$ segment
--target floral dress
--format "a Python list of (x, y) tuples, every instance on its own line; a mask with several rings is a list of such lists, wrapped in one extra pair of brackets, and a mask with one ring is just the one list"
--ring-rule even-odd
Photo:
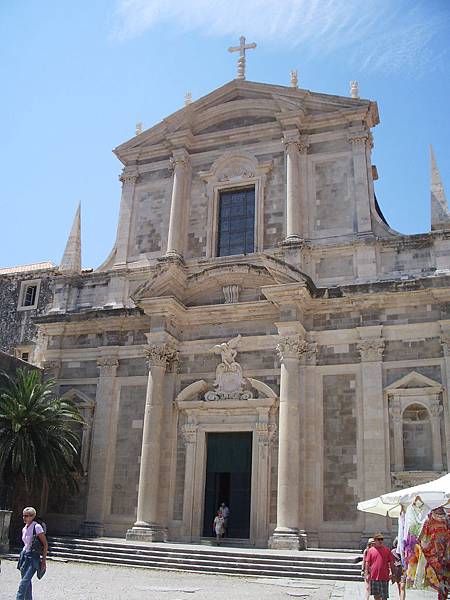
[(407, 507), (406, 511), (403, 535), (403, 558), (406, 571), (406, 586), (409, 588), (421, 589), (427, 587), (428, 583), (425, 579), (424, 572), (426, 561), (422, 554), (418, 540), (430, 509), (427, 505), (423, 504), (419, 507), (414, 503)]
[(441, 507), (432, 511), (422, 529), (419, 539), (421, 550), (426, 560), (427, 565), (426, 570), (426, 578), (428, 579), (429, 585), (437, 591), (439, 600), (446, 600), (450, 590), (450, 517), (446, 510)]

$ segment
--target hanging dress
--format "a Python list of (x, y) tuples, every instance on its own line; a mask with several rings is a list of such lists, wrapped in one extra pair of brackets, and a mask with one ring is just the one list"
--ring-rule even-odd
[(406, 571), (406, 588), (422, 589), (427, 587), (428, 583), (425, 577), (426, 560), (422, 553), (418, 540), (430, 509), (426, 504), (414, 502), (406, 510), (403, 534), (403, 555)]
[(430, 512), (428, 518), (423, 527), (419, 538), (421, 550), (426, 560), (427, 565), (426, 576), (431, 587), (438, 591), (438, 595), (439, 600), (446, 600), (450, 591), (450, 517), (446, 510), (441, 507)]

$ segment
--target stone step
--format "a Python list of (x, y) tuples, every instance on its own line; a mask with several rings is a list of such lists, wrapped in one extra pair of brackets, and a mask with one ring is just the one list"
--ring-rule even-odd
[(288, 556), (272, 555), (254, 552), (248, 553), (243, 551), (234, 553), (217, 549), (207, 550), (168, 547), (114, 543), (94, 540), (63, 538), (50, 538), (49, 557), (80, 562), (116, 565), (196, 572), (246, 576), (330, 579), (337, 579), (345, 581), (360, 581), (360, 567), (357, 563), (324, 557)]
[[(109, 540), (86, 538), (53, 537), (48, 539), (53, 546), (66, 546), (75, 547), (112, 549), (119, 550), (132, 550), (139, 553), (165, 555), (175, 554), (180, 555), (193, 555), (210, 556), (241, 559), (246, 558), (255, 558), (272, 561), (305, 562), (319, 562), (337, 564), (359, 565), (362, 559), (361, 555), (347, 556), (315, 556), (299, 552), (295, 554), (283, 554), (279, 552), (272, 554), (250, 550), (233, 552), (229, 550), (224, 551), (218, 546), (200, 548), (188, 545), (173, 546), (161, 543), (144, 544), (134, 543), (125, 543), (121, 541), (114, 542)], [(323, 554), (325, 550), (317, 549), (317, 552)]]

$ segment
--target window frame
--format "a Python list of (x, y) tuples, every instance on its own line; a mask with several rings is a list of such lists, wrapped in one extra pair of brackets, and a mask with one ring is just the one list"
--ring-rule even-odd
[(245, 152), (230, 152), (222, 155), (213, 164), (210, 171), (199, 174), (206, 183), (207, 209), (206, 258), (218, 258), (225, 260), (235, 256), (249, 256), (240, 254), (218, 257), (219, 210), (220, 194), (223, 192), (254, 187), (255, 195), (255, 211), (254, 250), (252, 254), (262, 252), (264, 248), (264, 199), (267, 176), (273, 167), (273, 161), (259, 163), (256, 157)]
[[(252, 254), (255, 252), (256, 236), (256, 191), (255, 186), (246, 186), (241, 188), (237, 187), (229, 189), (220, 190), (218, 195), (217, 216), (217, 232), (215, 252), (216, 256), (219, 257), (235, 256)], [(219, 254), (220, 236), (220, 215), (222, 196), (225, 194), (231, 194), (234, 192), (249, 192), (252, 191), (254, 196), (253, 209), (253, 249), (248, 252), (242, 252), (234, 254)], [(244, 218), (248, 218), (246, 214)]]
[[(41, 279), (35, 279), (31, 280), (25, 280), (21, 281), (21, 283), (18, 300), (17, 311), (21, 311), (34, 310), (38, 308), (39, 298), (41, 283)], [(31, 286), (36, 286), (36, 292), (33, 304), (28, 306), (24, 305), (27, 289), (27, 288)]]

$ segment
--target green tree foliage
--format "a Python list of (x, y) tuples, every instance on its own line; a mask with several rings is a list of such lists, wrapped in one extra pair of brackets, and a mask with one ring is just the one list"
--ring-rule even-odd
[(3, 372), (0, 377), (0, 478), (4, 492), (0, 502), (7, 506), (11, 507), (17, 486), (23, 483), (27, 492), (41, 489), (45, 481), (54, 489), (58, 489), (67, 493), (75, 493), (78, 489), (77, 478), (82, 472), (79, 455), (79, 437), (74, 430), (75, 423), (83, 423), (83, 419), (73, 401), (57, 397), (54, 391), (54, 382), (50, 380), (42, 381), (40, 371), (28, 369), (19, 369), (14, 378)]

